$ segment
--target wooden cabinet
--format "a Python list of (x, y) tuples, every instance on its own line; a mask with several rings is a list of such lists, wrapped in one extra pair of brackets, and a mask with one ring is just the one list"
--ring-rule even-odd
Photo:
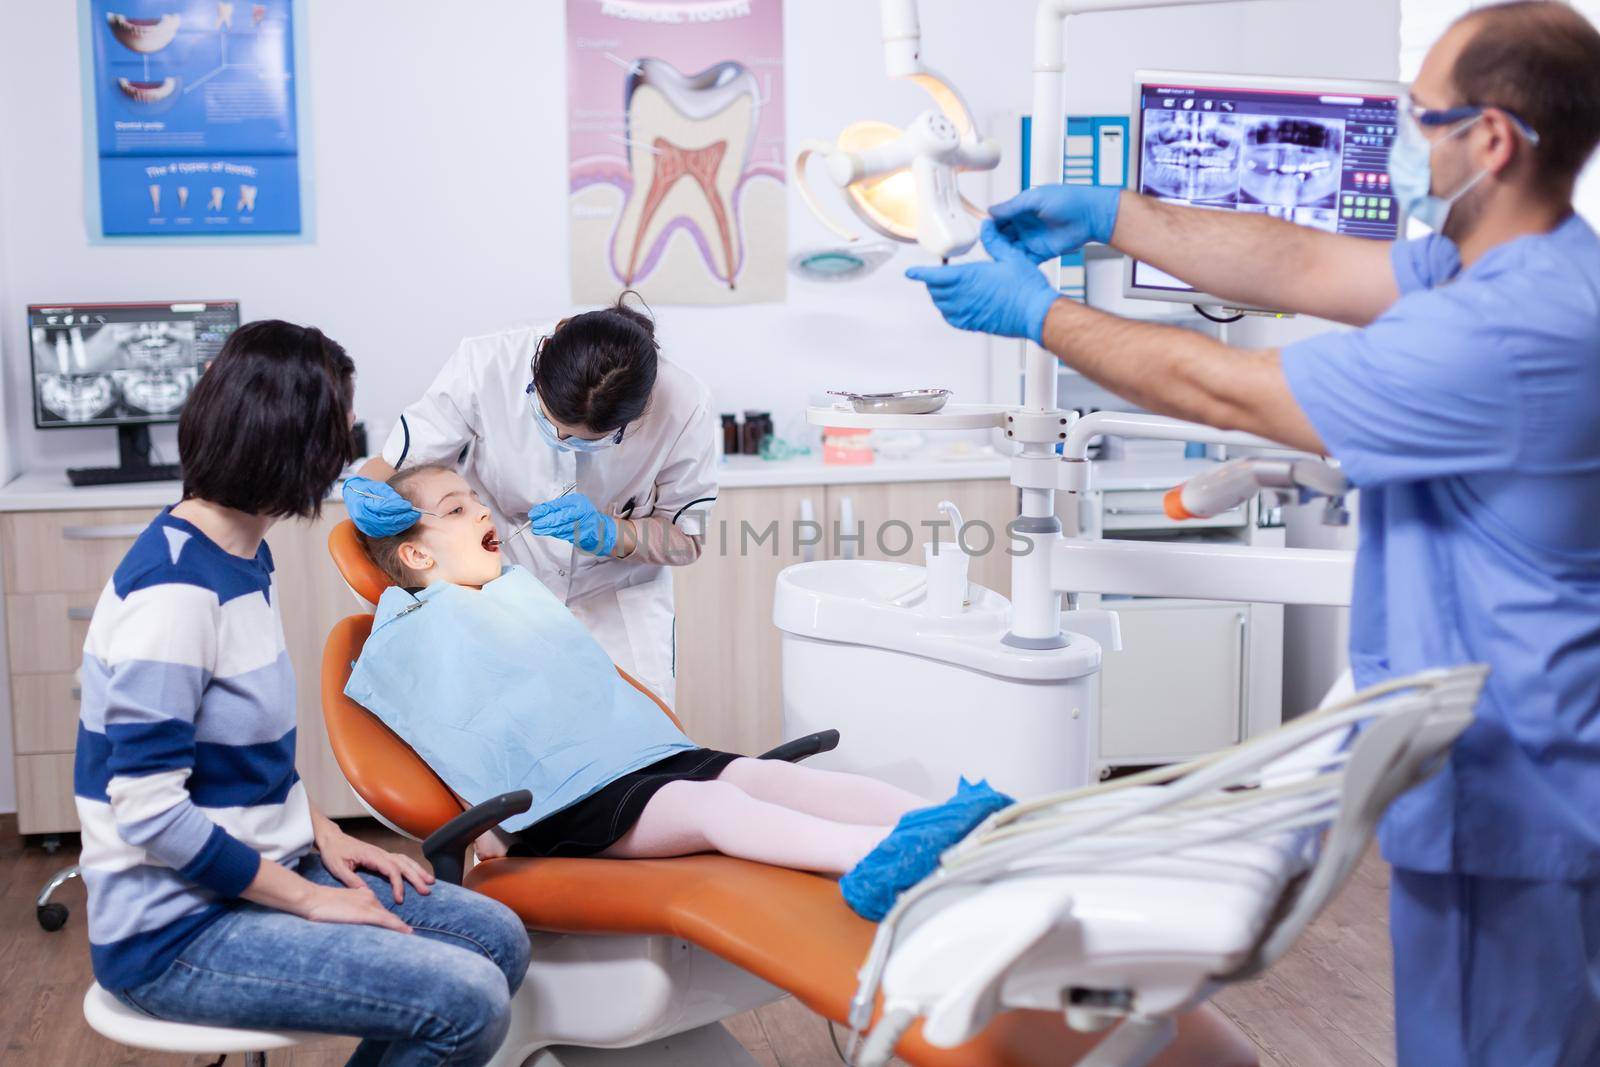
[[(778, 744), (782, 733), (780, 634), (771, 621), (777, 573), (796, 562), (837, 556), (897, 560), (922, 566), (922, 548), (932, 532), (920, 522), (942, 519), (936, 505), (945, 498), (956, 504), (969, 524), (984, 523), (996, 531), (996, 547), (972, 560), (970, 579), (1008, 595), (1011, 558), (1005, 555), (1005, 526), (1017, 515), (1015, 488), (1001, 479), (724, 489), (712, 514), (703, 555), (694, 565), (675, 571), (677, 712), (691, 737), (705, 746), (754, 754)], [(968, 544), (975, 554), (983, 548), (983, 533), (969, 530)], [(943, 541), (952, 537), (947, 527), (940, 531)], [(884, 528), (892, 520), (907, 525)], [(900, 551), (909, 535), (910, 551)]]
[(821, 486), (725, 490), (720, 496), (709, 523), (703, 555), (694, 565), (673, 571), (676, 612), (675, 657), (677, 683), (675, 709), (690, 736), (703, 746), (756, 755), (781, 741), (781, 684), (779, 646), (772, 618), (775, 583), (779, 571), (806, 558), (825, 558), (829, 546), (818, 535), (827, 512), (827, 490)]
[[(0, 559), (5, 579), (5, 615), (19, 827), (23, 833), (59, 833), (78, 829), (72, 795), (72, 770), (80, 697), (78, 675), (86, 631), (99, 595), (131, 543), (157, 513), (155, 508), (18, 512), (0, 515)], [(337, 574), (326, 548), (327, 532), (345, 515), (342, 506), (331, 504), (319, 521), (279, 523), (267, 538), (274, 554), (286, 644), (297, 675), (298, 767), (313, 801), (334, 817), (363, 814), (332, 758), (322, 724), (319, 683), (323, 642), (335, 621), (359, 609)]]

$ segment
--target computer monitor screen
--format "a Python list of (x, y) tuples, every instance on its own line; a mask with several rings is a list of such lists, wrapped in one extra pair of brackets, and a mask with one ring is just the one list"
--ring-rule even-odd
[(28, 314), (34, 393), (34, 424), (40, 428), (134, 425), (175, 421), (196, 380), (240, 323), (237, 301), (124, 304), (29, 305)]
[[(1400, 86), (1388, 83), (1308, 80), (1141, 70), (1134, 78), (1134, 188), (1161, 201), (1223, 211), (1265, 214), (1329, 232), (1392, 241), (1400, 234), (1403, 220), (1390, 186), (1388, 155), (1396, 133)], [(1125, 269), (1124, 296), (1205, 304), (1223, 303), (1147, 263), (1130, 259)]]

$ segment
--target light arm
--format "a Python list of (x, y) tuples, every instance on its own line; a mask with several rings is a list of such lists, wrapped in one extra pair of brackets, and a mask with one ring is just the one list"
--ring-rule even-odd
[(1224, 428), (1241, 430), (1322, 455), (1327, 449), (1289, 389), (1277, 349), (1254, 350), (1234, 347), (1185, 329), (1122, 319), (1066, 299), (1057, 299), (1045, 317), (1042, 345), (1066, 364), (1125, 399), (1152, 412)]
[(1369, 324), (1397, 300), (1399, 293), (1389, 259), (1392, 243), (1327, 233), (1266, 216), (1170, 205), (1137, 193), (1122, 193), (1111, 243), (1116, 249), (1179, 278), (1199, 290), (1243, 306), (1306, 314), (1356, 326)]

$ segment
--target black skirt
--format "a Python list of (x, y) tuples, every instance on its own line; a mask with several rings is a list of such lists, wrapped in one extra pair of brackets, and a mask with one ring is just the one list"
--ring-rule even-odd
[(683, 751), (615, 779), (590, 796), (515, 833), (509, 855), (529, 857), (587, 857), (604, 851), (631, 830), (655, 792), (673, 781), (708, 781), (716, 779), (727, 766), (740, 755), (699, 748)]

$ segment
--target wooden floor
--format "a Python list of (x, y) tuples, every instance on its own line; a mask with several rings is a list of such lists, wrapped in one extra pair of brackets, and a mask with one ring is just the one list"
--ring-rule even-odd
[[(1393, 1064), (1392, 991), (1386, 917), (1387, 867), (1370, 854), (1337, 900), (1284, 959), (1264, 978), (1224, 991), (1216, 1001), (1261, 1048), (1263, 1067), (1370, 1067)], [(18, 840), (12, 816), (0, 819), (0, 1063), (49, 1067), (144, 1065), (197, 1067), (210, 1059), (135, 1052), (99, 1038), (83, 1021), (80, 1001), (91, 980), (80, 883), (73, 882), (57, 897), (73, 910), (65, 930), (44, 934), (35, 920), (34, 897), (52, 872), (76, 858), (68, 848), (53, 855)], [(728, 1027), (764, 1067), (835, 1067), (838, 1063), (825, 1021), (790, 999), (728, 1021)], [(272, 1055), (272, 1067), (339, 1067), (355, 1042), (332, 1039)], [(396, 838), (368, 822), (360, 834), (398, 848)]]

